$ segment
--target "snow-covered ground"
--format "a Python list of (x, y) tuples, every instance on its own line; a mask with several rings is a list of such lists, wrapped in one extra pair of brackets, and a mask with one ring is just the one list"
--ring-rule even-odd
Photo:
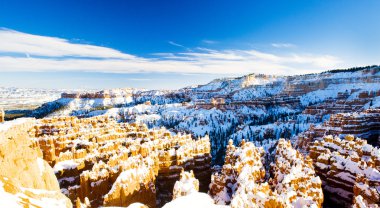
[(54, 89), (44, 89), (26, 88), (4, 87), (0, 87), (0, 107), (4, 108), (4, 110), (18, 110), (33, 109), (39, 106), (44, 103), (56, 100), (56, 99), (60, 98), (62, 92), (74, 91), (76, 90)]

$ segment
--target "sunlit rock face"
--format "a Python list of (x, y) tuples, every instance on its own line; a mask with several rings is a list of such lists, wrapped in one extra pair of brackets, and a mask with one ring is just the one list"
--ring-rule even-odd
[(172, 191), (175, 183), (180, 177), (181, 171), (184, 170), (188, 171), (193, 170), (195, 176), (200, 182), (200, 191), (207, 192), (208, 188), (207, 187), (210, 182), (211, 174), (211, 170), (210, 166), (211, 162), (210, 145), (208, 137), (193, 141), (189, 135), (184, 135), (187, 141), (183, 141), (177, 144), (170, 141), (171, 146), (167, 146), (168, 150), (163, 152), (159, 155), (160, 165), (158, 175), (156, 179), (157, 199), (158, 205), (162, 206), (166, 203), (172, 200)]
[(311, 145), (309, 153), (314, 162), (314, 165), (317, 173), (321, 178), (323, 182), (323, 187), (329, 198), (337, 203), (350, 207), (354, 203), (355, 207), (364, 207), (361, 205), (380, 204), (380, 196), (378, 191), (380, 188), (380, 174), (379, 170), (380, 166), (380, 150), (366, 143), (368, 141), (357, 138), (356, 139), (351, 135), (347, 135), (344, 140), (339, 138), (339, 137), (327, 136), (326, 135), (322, 141), (316, 141)]
[(213, 175), (209, 193), (218, 204), (230, 204), (231, 207), (295, 207), (300, 206), (321, 207), (323, 202), (323, 196), (321, 186), (321, 180), (315, 174), (311, 159), (305, 158), (297, 151), (292, 148), (290, 142), (280, 138), (278, 143), (275, 158), (272, 164), (269, 172), (270, 178), (266, 178), (265, 170), (262, 159), (264, 154), (263, 149), (255, 147), (252, 142), (244, 142), (237, 148), (230, 142), (227, 148), (226, 159), (221, 174), (217, 174)]
[(180, 177), (182, 170), (193, 170), (195, 176), (199, 179), (200, 187), (208, 187), (211, 175), (210, 162), (211, 162), (209, 137), (193, 140), (190, 135), (173, 134), (163, 128), (159, 129), (148, 129), (145, 124), (137, 124), (119, 123), (105, 116), (96, 117), (79, 119), (75, 117), (57, 117), (39, 120), (30, 132), (41, 149), (44, 157), (54, 169), (60, 185), (61, 191), (67, 195), (72, 201), (79, 204), (78, 200), (84, 205), (87, 200), (92, 207), (103, 206), (128, 206), (137, 202), (144, 204), (151, 207), (161, 206), (173, 198), (172, 193), (174, 184)]
[(71, 207), (72, 205), (69, 199), (60, 192), (58, 181), (52, 169), (47, 162), (42, 159), (42, 153), (35, 142), (30, 139), (27, 132), (35, 123), (35, 119), (18, 119), (13, 121), (4, 122), (0, 124), (0, 200), (0, 207)]
[(0, 123), (3, 122), (4, 122), (5, 118), (4, 120), (5, 115), (4, 111), (1, 107), (0, 110)]
[(298, 148), (304, 152), (306, 152), (311, 143), (316, 140), (320, 140), (326, 135), (340, 136), (342, 138), (346, 135), (353, 135), (367, 140), (370, 144), (378, 146), (380, 143), (379, 139), (380, 135), (380, 108), (374, 108), (365, 110), (359, 113), (340, 113), (331, 115), (329, 120), (322, 124), (323, 125), (313, 126), (308, 130), (299, 135), (298, 134), (297, 144)]

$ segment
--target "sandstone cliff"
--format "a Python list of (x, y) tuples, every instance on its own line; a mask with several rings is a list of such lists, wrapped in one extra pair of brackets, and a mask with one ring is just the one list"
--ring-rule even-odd
[(71, 202), (64, 195), (60, 193), (59, 185), (56, 177), (52, 169), (47, 162), (42, 159), (42, 153), (35, 142), (29, 138), (27, 131), (34, 125), (35, 119), (17, 119), (17, 120), (6, 122), (0, 124), (0, 178), (1, 185), (2, 203), (13, 203), (14, 206), (25, 207), (72, 207)]

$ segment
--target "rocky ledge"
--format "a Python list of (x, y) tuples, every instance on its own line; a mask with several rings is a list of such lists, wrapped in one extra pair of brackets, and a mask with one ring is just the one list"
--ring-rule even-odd
[(311, 145), (309, 153), (314, 162), (315, 169), (317, 173), (321, 178), (323, 182), (323, 188), (329, 197), (327, 198), (347, 207), (351, 207), (353, 202), (356, 207), (367, 207), (362, 205), (368, 205), (368, 207), (380, 203), (380, 195), (378, 191), (380, 188), (380, 174), (379, 170), (380, 166), (380, 150), (366, 143), (368, 141), (357, 138), (356, 139), (351, 135), (347, 135), (344, 140), (339, 138), (339, 137), (327, 136), (326, 135), (322, 141), (316, 141)]

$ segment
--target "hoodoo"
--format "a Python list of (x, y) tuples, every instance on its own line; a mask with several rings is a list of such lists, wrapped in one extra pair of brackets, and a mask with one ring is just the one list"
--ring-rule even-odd
[(280, 138), (278, 143), (274, 162), (271, 165), (269, 173), (271, 177), (268, 181), (266, 177), (263, 157), (264, 153), (263, 149), (255, 147), (252, 142), (244, 142), (237, 148), (230, 142), (227, 148), (226, 159), (221, 174), (213, 175), (213, 179), (210, 188), (210, 193), (217, 203), (226, 204), (230, 203), (232, 207), (296, 207), (294, 206), (322, 207), (323, 197), (321, 185), (321, 181), (314, 171), (311, 159), (305, 158), (297, 151), (292, 148), (290, 142)]
[(62, 191), (75, 203), (79, 199), (83, 204), (87, 198), (92, 207), (103, 206), (126, 206), (137, 202), (142, 203), (150, 207), (161, 206), (172, 200), (172, 193), (174, 185), (183, 170), (193, 171), (195, 176), (200, 180), (200, 187), (207, 187), (211, 177), (210, 164), (211, 160), (209, 139), (206, 137), (193, 140), (190, 135), (182, 134), (173, 134), (163, 128), (159, 129), (148, 129), (146, 125), (134, 123), (119, 123), (105, 116), (79, 119), (75, 117), (61, 117), (38, 120), (30, 133), (41, 149), (44, 157), (53, 167)]

